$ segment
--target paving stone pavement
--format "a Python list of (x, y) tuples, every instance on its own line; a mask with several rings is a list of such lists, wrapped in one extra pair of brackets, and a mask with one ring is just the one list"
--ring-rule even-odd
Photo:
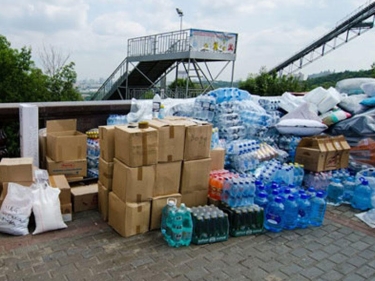
[(232, 238), (227, 241), (213, 244), (175, 248), (168, 247), (158, 230), (127, 238), (122, 238), (101, 219), (97, 211), (90, 211), (74, 214), (73, 221), (68, 223), (68, 229), (36, 235), (29, 235), (22, 237), (16, 237), (0, 234), (0, 280), (97, 280), (150, 280), (154, 281), (175, 280), (239, 280), (264, 280), (269, 281), (292, 280), (341, 280), (348, 281), (375, 280), (375, 232), (353, 215), (357, 212), (349, 206), (344, 205), (339, 207), (328, 207), (325, 218), (324, 225), (320, 227), (295, 230)]

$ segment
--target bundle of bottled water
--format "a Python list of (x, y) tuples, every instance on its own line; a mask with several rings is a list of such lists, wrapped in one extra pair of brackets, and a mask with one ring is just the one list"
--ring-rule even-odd
[(127, 116), (125, 115), (111, 114), (107, 119), (107, 125), (121, 125), (126, 124), (128, 123)]
[(314, 186), (316, 190), (325, 191), (326, 191), (332, 177), (332, 171), (317, 172), (313, 172), (311, 171), (307, 173), (306, 173), (303, 179), (303, 184), (306, 186)]
[(288, 161), (294, 162), (294, 159), (296, 152), (297, 147), (301, 139), (301, 137), (292, 135), (281, 135), (279, 139), (278, 146), (281, 149), (287, 152), (288, 152), (289, 156)]
[(256, 183), (256, 191), (255, 204), (264, 208), (265, 217), (264, 224), (264, 228), (272, 232), (279, 232), (285, 229), (305, 228), (311, 226), (319, 226), (323, 223), (326, 207), (325, 192), (317, 191), (312, 187), (306, 189), (291, 184), (287, 185), (274, 182), (264, 185), (262, 181), (258, 180)]
[(204, 94), (199, 96), (195, 98), (194, 106), (193, 115), (195, 119), (208, 121), (211, 122), (213, 121), (215, 113), (216, 99), (212, 96), (208, 94)]
[(229, 221), (229, 235), (235, 237), (262, 233), (264, 230), (264, 209), (256, 205), (247, 206), (241, 207), (231, 207), (224, 203), (223, 203), (218, 206), (228, 215)]
[(221, 210), (217, 207), (213, 205), (207, 205), (205, 206), (191, 207), (193, 226), (192, 243), (198, 245), (219, 242), (228, 240), (229, 226), (228, 215)]
[(173, 247), (188, 246), (191, 242), (193, 229), (193, 225), (191, 213), (191, 209), (186, 207), (184, 203), (181, 203), (180, 207), (176, 207), (176, 200), (170, 198), (167, 199), (167, 203), (162, 210), (161, 231), (165, 241), (167, 242), (169, 246)]
[(349, 172), (342, 169), (333, 171), (330, 182), (327, 188), (327, 203), (336, 206), (343, 204), (350, 204), (353, 208), (358, 209), (364, 211), (375, 207), (375, 193), (374, 189), (370, 185), (369, 180), (364, 177), (363, 178), (359, 172), (357, 178), (349, 174)]
[(100, 148), (100, 144), (98, 136), (98, 132), (93, 132), (95, 131), (91, 130), (87, 132), (86, 133), (88, 137), (87, 140), (87, 175), (88, 177), (97, 178), (99, 177), (99, 166)]

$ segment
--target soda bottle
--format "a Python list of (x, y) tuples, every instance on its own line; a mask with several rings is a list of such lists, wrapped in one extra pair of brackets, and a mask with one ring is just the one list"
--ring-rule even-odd
[(317, 191), (316, 196), (311, 199), (311, 207), (310, 224), (313, 226), (321, 226), (323, 222), (326, 208), (326, 201), (325, 201), (323, 192), (318, 192)]

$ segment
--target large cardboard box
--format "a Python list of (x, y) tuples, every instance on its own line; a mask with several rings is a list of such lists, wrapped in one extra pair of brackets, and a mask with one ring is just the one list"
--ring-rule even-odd
[(150, 214), (150, 201), (138, 203), (125, 203), (112, 192), (109, 192), (109, 206), (108, 221), (109, 225), (115, 229), (122, 237), (127, 237), (147, 232), (149, 230)]
[(52, 187), (59, 188), (60, 190), (59, 198), (60, 200), (60, 205), (66, 205), (71, 204), (71, 189), (69, 184), (65, 176), (63, 175), (52, 175), (50, 176), (49, 177), (49, 182)]
[(99, 180), (98, 185), (98, 209), (101, 216), (104, 221), (108, 221), (108, 201), (109, 191)]
[(101, 156), (99, 159), (99, 181), (110, 191), (112, 190), (113, 174), (114, 161), (110, 162), (105, 161)]
[(67, 119), (65, 120), (57, 120), (47, 121), (47, 154), (52, 160), (57, 162), (62, 161), (81, 159), (86, 158), (87, 150), (87, 138), (86, 134), (81, 133), (76, 130), (76, 119)]
[(150, 200), (153, 196), (153, 192), (155, 181), (156, 165), (143, 166), (139, 167), (130, 167), (115, 158), (114, 161), (114, 169), (112, 191), (124, 202), (140, 202)]
[(185, 126), (182, 124), (174, 123), (168, 120), (164, 119), (154, 119), (149, 121), (149, 125), (154, 128), (158, 130), (159, 141), (158, 142), (158, 162), (171, 162), (183, 160), (184, 153), (185, 131)]
[(312, 137), (306, 137), (302, 138), (298, 145), (296, 150), (295, 161), (296, 162), (303, 165), (306, 170), (318, 172), (332, 170), (337, 169), (339, 165), (339, 154), (333, 145), (333, 144), (329, 136), (314, 136)]
[(209, 183), (209, 177), (211, 169), (211, 158), (207, 158), (205, 159), (196, 160), (188, 161), (184, 161), (182, 167), (181, 181), (180, 188), (180, 193), (183, 194), (195, 191), (208, 191)]
[(347, 168), (349, 164), (349, 156), (351, 147), (350, 146), (343, 135), (338, 135), (340, 136), (332, 136), (331, 139), (332, 142), (335, 147), (339, 152), (339, 161), (338, 168)]
[(52, 175), (63, 175), (67, 176), (83, 177), (87, 176), (87, 159), (81, 159), (62, 161), (57, 162), (48, 157), (46, 157), (47, 169), (49, 174)]
[(159, 229), (160, 229), (161, 226), (162, 210), (167, 203), (167, 199), (171, 198), (176, 200), (176, 205), (179, 206), (181, 202), (181, 194), (177, 193), (175, 194), (166, 195), (155, 197), (153, 198), (151, 204), (151, 213), (150, 226), (150, 230)]
[(211, 170), (220, 170), (224, 169), (225, 161), (225, 149), (223, 148), (218, 147), (213, 149), (212, 149), (210, 153), (211, 163)]
[(98, 184), (90, 184), (92, 185), (88, 185), (71, 188), (72, 201), (73, 205), (73, 209), (75, 213), (77, 212), (94, 209), (97, 209), (98, 205)]
[(189, 118), (177, 117), (170, 116), (165, 119), (169, 120), (173, 120), (173, 124), (183, 124), (185, 127), (185, 134), (184, 157), (184, 161), (193, 160), (208, 158), (210, 155), (211, 144), (212, 130), (212, 124), (205, 121), (202, 121)]
[(156, 175), (155, 186), (153, 194), (153, 197), (164, 195), (177, 193), (179, 192), (181, 176), (181, 169), (182, 161), (175, 161), (177, 162), (172, 162), (158, 163), (156, 166)]
[(33, 158), (27, 157), (23, 157), (21, 158), (2, 158), (0, 164), (0, 181), (3, 182), (23, 182), (21, 181), (32, 182), (33, 180)]
[(135, 167), (151, 165), (156, 164), (158, 160), (158, 131), (153, 128), (149, 128), (141, 129), (136, 126), (129, 125), (125, 126), (115, 126), (115, 158), (120, 160), (127, 165), (131, 167)]
[(99, 126), (99, 130), (100, 150), (100, 157), (104, 160), (108, 162), (113, 162), (113, 159), (115, 155), (115, 126), (111, 125), (113, 126)]
[(184, 203), (187, 207), (202, 206), (206, 205), (207, 203), (207, 198), (208, 192), (205, 190), (196, 190), (198, 191), (194, 191), (181, 194), (181, 203)]

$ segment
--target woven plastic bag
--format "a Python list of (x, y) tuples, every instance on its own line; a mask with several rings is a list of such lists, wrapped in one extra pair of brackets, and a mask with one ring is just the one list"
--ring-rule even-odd
[(27, 187), (14, 183), (8, 183), (8, 189), (7, 194), (2, 204), (0, 211), (0, 232), (1, 232), (13, 235), (25, 235), (29, 234), (28, 225), (31, 212), (32, 208), (32, 202), (33, 198), (31, 189)]
[(33, 198), (33, 204), (32, 208), (35, 218), (36, 228), (32, 234), (33, 235), (49, 231), (65, 228), (67, 227), (63, 220), (60, 207), (60, 202), (59, 198), (60, 190), (59, 188), (53, 188), (46, 183), (40, 184), (34, 184), (32, 188)]

